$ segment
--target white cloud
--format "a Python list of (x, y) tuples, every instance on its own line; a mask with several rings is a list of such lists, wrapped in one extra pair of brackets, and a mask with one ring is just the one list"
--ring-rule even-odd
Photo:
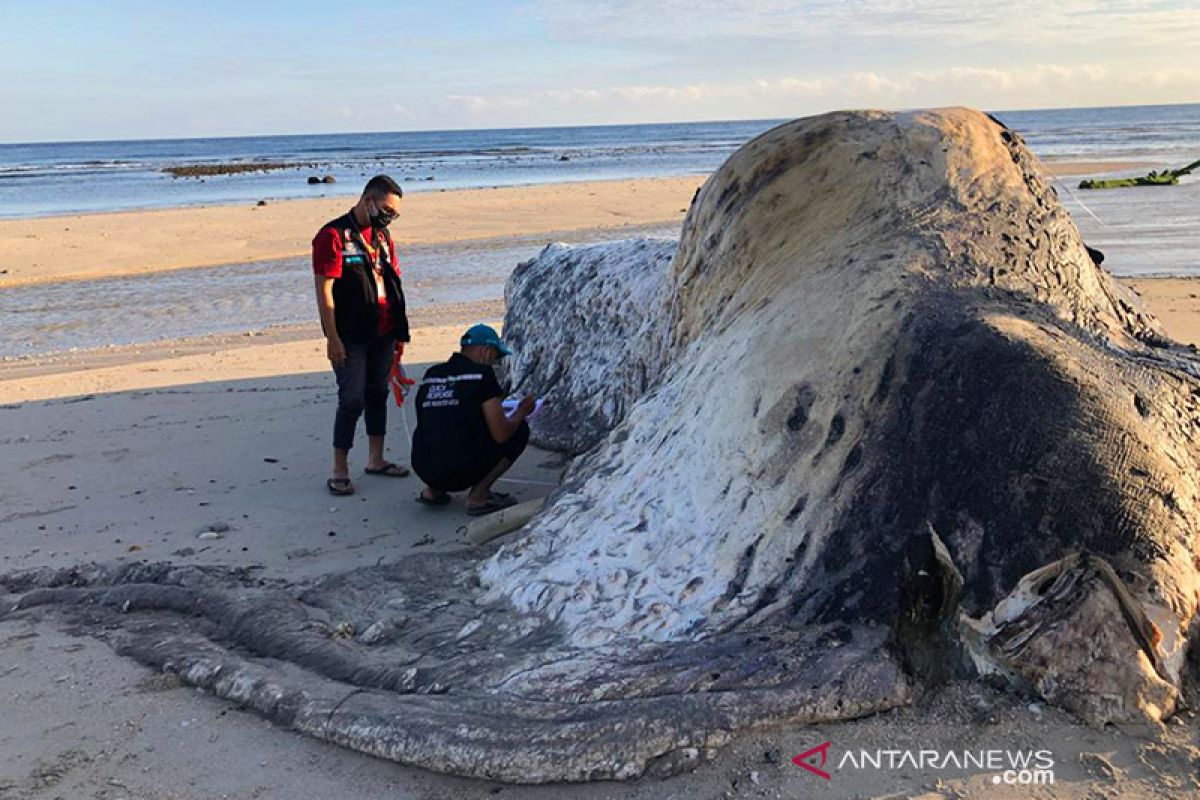
[(527, 92), (444, 96), (447, 102), (467, 111), (473, 121), (483, 122), (506, 110), (522, 109), (544, 122), (743, 118), (772, 118), (806, 114), (836, 108), (906, 108), (922, 106), (965, 105), (994, 109), (1094, 105), (1109, 102), (1171, 102), (1200, 86), (1200, 68), (1128, 71), (1097, 64), (1068, 65), (1048, 63), (1009, 69), (986, 66), (964, 66), (933, 70), (910, 70), (887, 74), (876, 71), (679, 84), (636, 84), (595, 87), (556, 88)]
[(561, 38), (603, 41), (676, 41), (712, 37), (780, 38), (801, 41), (838, 36), (955, 41), (960, 43), (993, 42), (1014, 46), (1071, 41), (1087, 44), (1154, 41), (1161, 45), (1172, 43), (1195, 48), (1195, 35), (1200, 29), (1200, 5), (1192, 0), (1010, 0), (1004, 3), (987, 3), (976, 0), (533, 0), (531, 11), (546, 22), (552, 34)]
[(477, 114), (488, 110), (494, 104), (488, 99), (479, 95), (446, 94), (444, 99), (452, 105), (458, 105), (463, 107), (467, 111), (473, 114)]

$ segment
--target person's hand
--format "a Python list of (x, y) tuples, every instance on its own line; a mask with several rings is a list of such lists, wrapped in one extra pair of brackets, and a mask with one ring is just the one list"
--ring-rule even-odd
[(522, 398), (517, 407), (518, 412), (522, 418), (526, 418), (532, 414), (536, 408), (536, 399), (533, 394), (529, 394)]
[(334, 367), (340, 367), (345, 364), (347, 356), (343, 342), (336, 336), (332, 336), (327, 339), (327, 356), (329, 360)]

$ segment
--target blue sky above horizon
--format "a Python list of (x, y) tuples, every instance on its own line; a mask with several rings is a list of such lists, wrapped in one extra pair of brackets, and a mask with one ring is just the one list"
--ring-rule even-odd
[(0, 67), (7, 80), (0, 82), (0, 142), (478, 128), (794, 117), (840, 108), (958, 105), (1003, 109), (1200, 102), (1200, 3), (1192, 0), (1018, 0), (986, 5), (955, 0), (457, 0), (397, 3), (210, 0), (204, 4), (114, 0), (107, 3), (0, 0)]

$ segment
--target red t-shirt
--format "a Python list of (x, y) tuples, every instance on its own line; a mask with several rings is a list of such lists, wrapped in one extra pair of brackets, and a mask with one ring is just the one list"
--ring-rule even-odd
[[(343, 242), (340, 234), (334, 227), (326, 226), (318, 231), (312, 242), (312, 258), (314, 274), (330, 278), (340, 278), (342, 274), (342, 266)], [(378, 271), (374, 271), (378, 301), (378, 314), (379, 322), (377, 333), (381, 336), (392, 332), (396, 326), (388, 310), (389, 304), (384, 283), (383, 275)], [(374, 230), (368, 226), (360, 229), (363, 240), (370, 247)], [(395, 249), (389, 232), (384, 230), (383, 234), (395, 262)], [(392, 269), (397, 269), (393, 263)]]

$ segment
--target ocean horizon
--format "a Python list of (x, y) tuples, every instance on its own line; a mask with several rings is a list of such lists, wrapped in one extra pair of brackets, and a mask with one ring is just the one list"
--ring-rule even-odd
[[(744, 142), (787, 119), (431, 131), (57, 142), (0, 145), (0, 219), (358, 194), (365, 179), (380, 172), (392, 174), (408, 192), (699, 174), (713, 171)], [(1150, 168), (1185, 164), (1200, 157), (1200, 104), (1184, 104), (990, 112), (1025, 137), (1032, 150), (1043, 160), (1142, 161)], [(271, 167), (266, 170), (179, 178), (167, 170), (219, 166), (240, 168)], [(309, 177), (333, 176), (334, 183), (308, 184)]]

